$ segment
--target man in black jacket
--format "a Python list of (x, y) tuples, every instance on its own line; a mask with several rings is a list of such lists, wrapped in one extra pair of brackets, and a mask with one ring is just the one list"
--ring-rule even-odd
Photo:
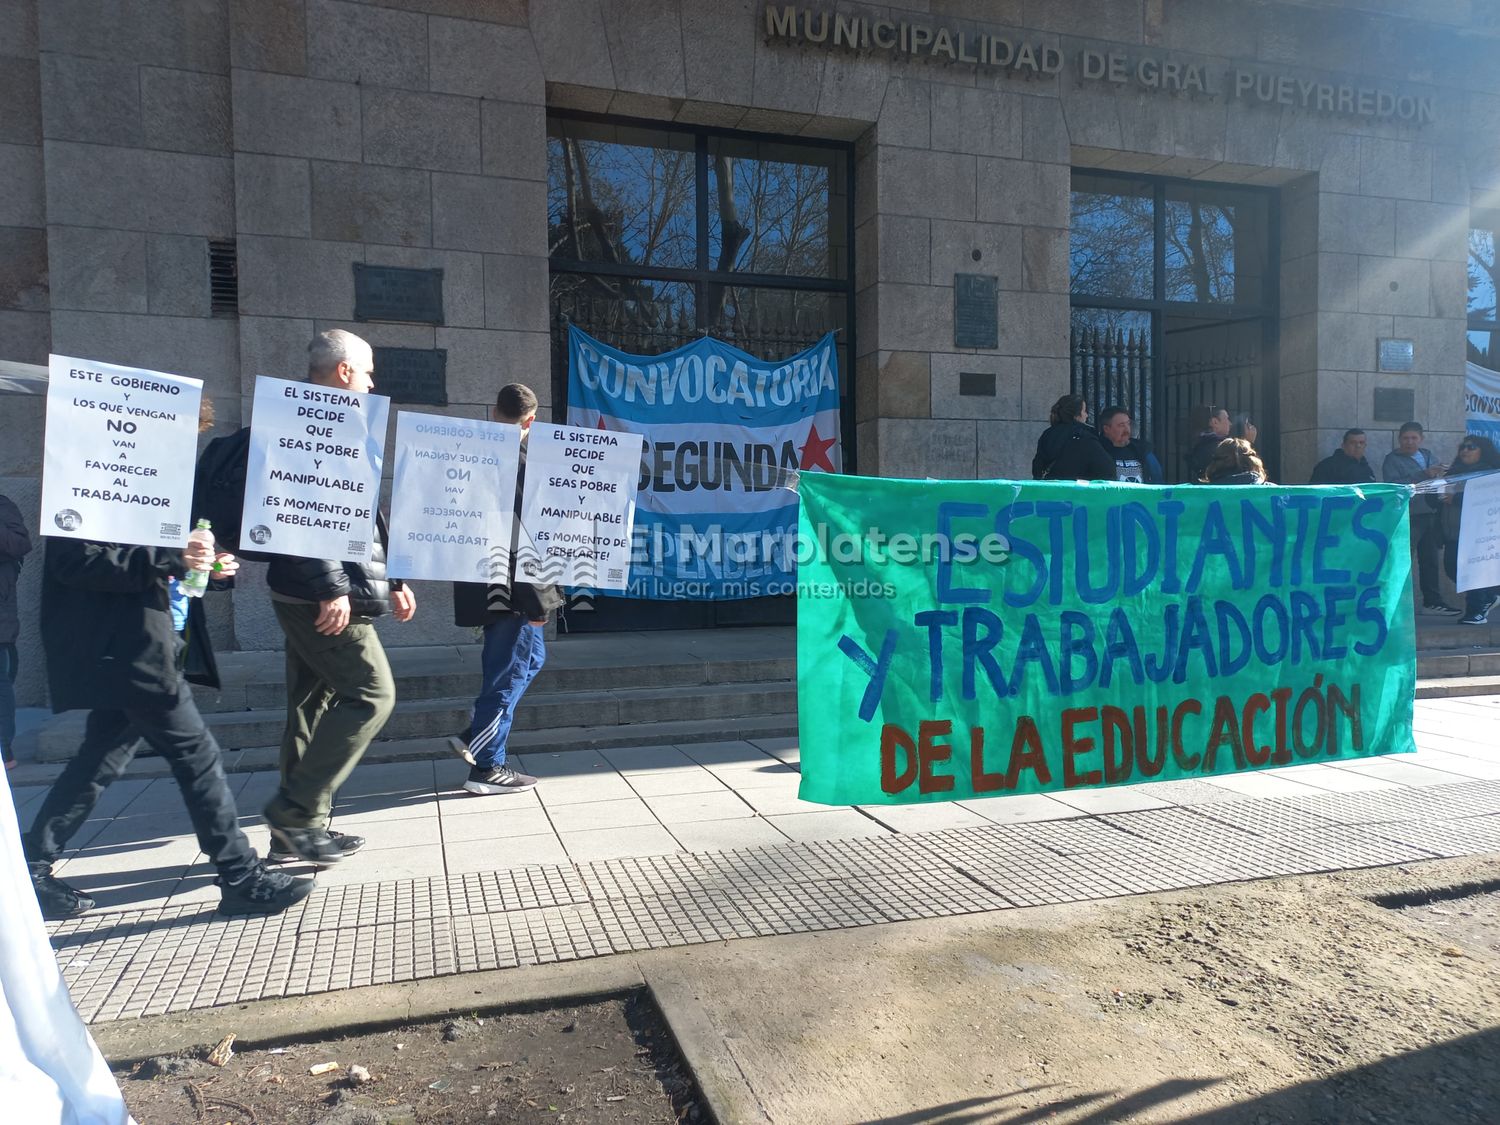
[(1340, 448), (1316, 465), (1310, 479), (1311, 484), (1354, 484), (1373, 483), (1376, 478), (1373, 470), (1366, 459), (1367, 434), (1359, 428), (1345, 431)]
[(521, 468), (518, 478), (508, 581), (490, 584), (456, 583), (454, 590), (455, 623), (461, 627), (483, 627), (482, 686), (474, 704), (469, 731), (450, 737), (450, 745), (472, 765), (464, 789), (477, 795), (517, 794), (537, 785), (537, 779), (506, 766), (506, 746), (517, 704), (545, 662), (544, 628), (549, 613), (563, 603), (561, 592), (554, 584), (538, 585), (516, 581), (516, 555), (520, 540), (521, 495), (525, 472), (526, 436), (536, 416), (538, 400), (530, 388), (517, 382), (501, 387), (490, 417), (497, 422), (519, 425), (522, 431)]
[[(395, 702), (395, 683), (373, 620), (393, 608), (396, 621), (410, 621), (415, 609), (414, 596), (400, 581), (387, 581), (385, 561), (386, 525), (377, 510), (377, 535), (366, 563), (274, 556), (266, 573), (275, 613), (285, 637), (288, 705), (280, 759), (281, 785), (263, 812), (274, 839), (269, 859), (278, 862), (296, 858), (326, 867), (355, 852), (366, 842), (360, 837), (328, 830), (334, 796), (388, 719)], [(319, 334), (309, 346), (309, 382), (366, 394), (373, 389), (373, 353), (367, 342), (347, 331), (333, 330)]]
[(23, 559), (33, 547), (25, 522), (17, 505), (7, 497), (0, 493), (0, 752), (7, 770), (16, 764), (12, 743), (15, 736), (15, 700), (14, 685), (18, 670), (16, 643), (19, 635), (18, 580)]
[[(296, 903), (311, 890), (312, 880), (296, 880), (262, 865), (239, 826), (236, 807), (225, 777), (218, 746), (198, 711), (187, 681), (218, 687), (201, 601), (173, 591), (172, 578), (219, 563), (221, 578), (234, 574), (234, 557), (193, 542), (180, 550), (53, 538), (46, 543), (40, 621), (54, 712), (89, 708), (84, 740), (46, 796), (22, 844), (45, 918), (73, 917), (93, 907), (93, 898), (51, 876), (52, 866), (105, 790), (146, 743), (164, 757), (183, 795), (200, 847), (218, 869), (222, 914), (274, 914)], [(186, 626), (180, 634), (174, 621), (174, 603)]]

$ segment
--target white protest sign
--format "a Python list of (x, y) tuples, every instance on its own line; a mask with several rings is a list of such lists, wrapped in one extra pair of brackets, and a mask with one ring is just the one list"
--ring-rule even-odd
[(395, 470), (392, 495), (388, 571), (391, 577), (454, 581), (508, 582), (521, 432), (519, 426), (402, 411), (397, 417)]
[(43, 534), (66, 538), (83, 538), (136, 545), (182, 547), (188, 535), (202, 382), (197, 379), (52, 354), (50, 358), (41, 506)]
[(643, 438), (639, 434), (533, 423), (529, 435), (522, 513), (522, 534), (518, 554), (518, 577), (533, 582), (623, 590), (628, 584), (635, 505)]
[(1456, 587), (1460, 592), (1500, 586), (1500, 472), (1466, 481), (1462, 496), (1454, 500), (1463, 504), (1457, 565)]
[(256, 383), (242, 525), (244, 540), (260, 552), (353, 562), (370, 561), (374, 539), (389, 398), (309, 383), (259, 377)]

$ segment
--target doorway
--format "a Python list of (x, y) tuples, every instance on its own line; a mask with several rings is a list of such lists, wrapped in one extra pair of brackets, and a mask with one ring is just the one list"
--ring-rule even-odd
[(1276, 381), (1277, 261), (1274, 252), (1274, 197), (1271, 191), (1226, 185), (1075, 170), (1071, 198), (1070, 269), (1071, 291), (1071, 392), (1085, 397), (1091, 416), (1114, 404), (1130, 410), (1138, 433), (1155, 447), (1169, 483), (1186, 477), (1185, 455), (1196, 435), (1186, 431), (1193, 407), (1208, 404), (1226, 408), (1235, 422), (1252, 421), (1259, 431), (1256, 446), (1274, 480), (1279, 470)]
[[(555, 418), (566, 419), (568, 383), (567, 329), (571, 324), (607, 344), (634, 354), (657, 355), (709, 335), (761, 359), (780, 360), (811, 346), (830, 331), (837, 332), (843, 464), (853, 472), (853, 148), (847, 144), (557, 112), (548, 117), (548, 193), (552, 382)], [(570, 631), (704, 628), (731, 625), (790, 624), (796, 605), (791, 596), (710, 602), (654, 601), (601, 595), (572, 599), (565, 616)]]

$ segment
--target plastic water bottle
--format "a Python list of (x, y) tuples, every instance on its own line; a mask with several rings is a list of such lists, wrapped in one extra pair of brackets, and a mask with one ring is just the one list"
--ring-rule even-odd
[[(182, 592), (189, 597), (202, 597), (207, 588), (211, 571), (207, 569), (188, 568), (185, 575), (178, 581)], [(189, 542), (202, 543), (212, 548), (214, 543), (210, 520), (200, 518), (188, 538)]]

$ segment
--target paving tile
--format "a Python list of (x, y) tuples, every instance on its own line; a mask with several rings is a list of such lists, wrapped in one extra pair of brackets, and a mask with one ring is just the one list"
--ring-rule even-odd
[(634, 856), (646, 856), (676, 852), (682, 849), (667, 829), (658, 824), (585, 831), (563, 832), (559, 834), (570, 858), (577, 862)]
[(1021, 823), (1078, 817), (1084, 814), (1078, 809), (1055, 800), (1050, 796), (1042, 794), (1019, 794), (1007, 796), (954, 802), (958, 806), (976, 814), (993, 823)]
[(685, 823), (754, 817), (757, 812), (740, 797), (729, 790), (720, 792), (698, 793), (645, 797), (645, 803), (661, 822), (668, 825)]
[(449, 874), (504, 870), (540, 864), (557, 864), (567, 862), (568, 856), (556, 833), (549, 833), (506, 838), (502, 841), (482, 840), (446, 844), (444, 850)]
[(1098, 814), (1167, 807), (1170, 803), (1165, 797), (1151, 795), (1148, 787), (1116, 787), (1093, 790), (1080, 790), (1050, 795), (1059, 802), (1084, 812)]
[(861, 811), (892, 830), (904, 833), (929, 832), (955, 828), (979, 827), (991, 823), (981, 816), (950, 802), (921, 804), (878, 806), (861, 806)]
[(595, 775), (565, 775), (543, 779), (536, 789), (542, 803), (549, 807), (636, 798), (635, 792), (621, 775), (612, 771)]
[(681, 846), (691, 852), (705, 852), (784, 844), (789, 836), (780, 829), (780, 821), (793, 818), (763, 818), (753, 817), (695, 822), (670, 822), (665, 825)]
[(1397, 757), (1373, 757), (1364, 759), (1329, 763), (1333, 768), (1344, 769), (1410, 786), (1419, 786), (1447, 784), (1463, 780), (1459, 776), (1427, 767), (1410, 764)]
[(492, 804), (492, 815), (468, 815), (443, 817), (441, 823), (442, 837), (445, 844), (460, 843), (475, 840), (489, 840), (549, 833), (553, 831), (552, 824), (545, 810), (538, 805), (519, 807)]
[(1366, 829), (1370, 834), (1441, 856), (1451, 857), (1500, 852), (1500, 815), (1456, 820), (1442, 820), (1415, 822), (1401, 822), (1371, 825)]
[(615, 769), (598, 751), (585, 750), (551, 753), (530, 753), (514, 756), (516, 760), (510, 764), (526, 773), (541, 778), (584, 777), (605, 774), (614, 775)]
[(1285, 777), (1316, 789), (1332, 792), (1352, 793), (1394, 788), (1398, 787), (1396, 783), (1364, 775), (1354, 771), (1337, 769), (1321, 764), (1309, 764), (1264, 771), (1266, 776)]
[(824, 811), (768, 816), (765, 820), (794, 841), (811, 841), (849, 839), (888, 835), (892, 830), (855, 809), (829, 809)]
[(330, 826), (342, 832), (367, 837), (366, 851), (370, 852), (440, 844), (442, 840), (438, 817), (434, 815), (390, 820), (371, 814), (355, 816), (334, 815)]
[(368, 882), (443, 876), (445, 872), (443, 848), (438, 843), (361, 853), (330, 867), (319, 871), (317, 878), (319, 887), (331, 887)]
[(578, 804), (546, 805), (554, 830), (560, 833), (623, 828), (658, 824), (657, 820), (648, 804), (640, 798), (631, 795), (627, 799), (598, 801)]
[(679, 747), (685, 755), (702, 765), (711, 767), (728, 766), (755, 766), (778, 763), (776, 759), (747, 741), (731, 741), (729, 742), (690, 744)]
[(800, 800), (796, 795), (796, 786), (779, 785), (775, 787), (757, 788), (737, 790), (741, 798), (763, 815), (778, 815), (827, 811), (831, 806)]
[(724, 782), (704, 768), (694, 765), (689, 768), (641, 772), (624, 775), (632, 790), (639, 795), (648, 797), (695, 793), (726, 792), (729, 788)]
[(1153, 782), (1138, 787), (1146, 794), (1177, 805), (1188, 805), (1214, 803), (1247, 799), (1245, 795), (1233, 792), (1197, 779), (1178, 780)]
[(485, 795), (476, 795), (463, 790), (442, 792), (438, 796), (438, 808), (440, 816), (444, 818), (466, 815), (493, 814), (497, 808), (516, 809), (525, 807), (541, 808), (540, 800), (536, 787), (522, 792)]
[(340, 797), (351, 797), (416, 792), (429, 794), (434, 792), (434, 774), (432, 761), (364, 764), (357, 766), (340, 790)]
[(393, 820), (419, 818), (433, 815), (437, 810), (442, 798), (431, 792), (421, 793), (383, 794), (341, 798), (336, 802), (333, 811), (334, 816), (366, 818)]
[(727, 786), (736, 790), (745, 790), (755, 788), (769, 788), (784, 785), (799, 784), (801, 776), (799, 772), (784, 764), (769, 758), (761, 762), (724, 765), (711, 765), (704, 767)]
[(600, 756), (623, 774), (648, 773), (664, 769), (679, 769), (696, 767), (697, 763), (675, 746), (649, 746), (599, 750)]
[(1500, 762), (1478, 757), (1423, 749), (1406, 759), (1415, 764), (1469, 778), (1489, 780), (1500, 780)]
[(1291, 778), (1258, 772), (1249, 772), (1235, 775), (1217, 775), (1203, 778), (1204, 783), (1248, 796), (1259, 797), (1277, 797), (1305, 795), (1312, 791), (1311, 787)]

